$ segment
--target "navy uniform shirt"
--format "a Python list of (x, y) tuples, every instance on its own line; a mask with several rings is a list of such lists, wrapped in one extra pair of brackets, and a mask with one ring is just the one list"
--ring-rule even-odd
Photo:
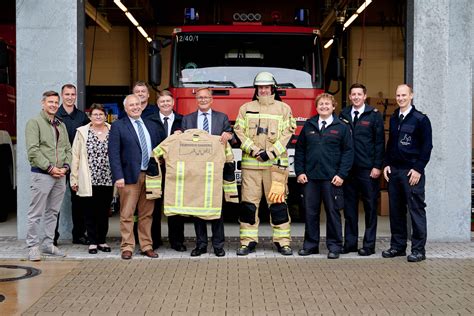
[(359, 113), (358, 120), (354, 127), (352, 116), (351, 114), (352, 106), (344, 108), (340, 115), (340, 119), (350, 125), (352, 129), (353, 144), (354, 150), (354, 167), (366, 169), (371, 169), (373, 168), (382, 169), (383, 164), (385, 141), (384, 127), (382, 115), (380, 113), (377, 109), (369, 105), (365, 104), (364, 112)]
[(76, 129), (89, 123), (90, 121), (87, 115), (82, 111), (74, 107), (74, 110), (69, 114), (64, 108), (62, 104), (57, 111), (56, 116), (62, 120), (66, 126), (70, 143), (72, 145), (76, 133)]
[(318, 125), (319, 116), (318, 115), (306, 121), (296, 143), (295, 150), (295, 163), (294, 163), (296, 175), (305, 174), (309, 179), (316, 180), (331, 180), (336, 174), (343, 179), (347, 178), (348, 174), (353, 162), (353, 147), (351, 133), (350, 129), (347, 124), (338, 119), (336, 116), (333, 116), (333, 122), (329, 125), (321, 132)]
[(432, 130), (430, 121), (426, 115), (417, 110), (412, 105), (412, 109), (400, 123), (399, 118), (400, 109), (397, 109), (391, 117), (390, 122), (390, 129), (385, 158), (384, 165), (388, 166), (392, 166), (403, 169), (414, 169), (423, 175), (425, 167), (429, 161), (432, 148)]

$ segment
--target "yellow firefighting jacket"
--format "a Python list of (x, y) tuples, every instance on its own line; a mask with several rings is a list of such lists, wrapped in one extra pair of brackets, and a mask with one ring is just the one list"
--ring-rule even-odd
[[(179, 135), (174, 134), (167, 138), (153, 150), (155, 159), (163, 157), (166, 164), (166, 171), (164, 199), (164, 215), (169, 216), (178, 215), (193, 216), (208, 220), (220, 218), (222, 205), (223, 179), (224, 163), (233, 161), (233, 153), (229, 144), (225, 145), (220, 143), (219, 138), (199, 129), (190, 129)], [(235, 181), (233, 186), (223, 188), (227, 191), (237, 191)]]
[[(291, 108), (287, 104), (274, 99), (274, 95), (269, 96), (257, 97), (259, 99), (243, 104), (240, 109), (234, 128), (234, 132), (241, 141), (242, 157), (241, 167), (248, 169), (265, 169), (270, 167), (274, 164), (278, 164), (282, 166), (288, 166), (288, 157), (286, 147), (290, 139), (296, 128), (296, 120), (292, 117)], [(254, 156), (261, 150), (265, 150), (270, 159), (264, 162), (260, 162)]]

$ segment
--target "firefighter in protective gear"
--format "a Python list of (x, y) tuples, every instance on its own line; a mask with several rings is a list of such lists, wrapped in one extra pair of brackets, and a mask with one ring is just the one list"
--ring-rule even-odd
[(254, 78), (255, 94), (253, 100), (241, 106), (234, 128), (234, 132), (241, 142), (242, 156), (241, 166), (242, 172), (242, 206), (239, 218), (240, 226), (240, 247), (237, 251), (237, 255), (245, 255), (254, 251), (258, 240), (258, 227), (259, 223), (258, 208), (262, 195), (266, 197), (270, 212), (273, 231), (273, 241), (282, 255), (292, 255), (290, 244), (290, 218), (285, 200), (287, 192), (287, 176), (288, 158), (286, 146), (294, 132), (296, 127), (296, 123), (292, 115), (290, 106), (282, 102), (276, 91), (276, 82), (272, 74), (267, 72), (261, 72)]

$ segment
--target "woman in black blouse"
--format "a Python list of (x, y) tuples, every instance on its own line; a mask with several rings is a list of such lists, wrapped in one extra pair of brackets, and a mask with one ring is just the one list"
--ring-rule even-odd
[(89, 250), (89, 254), (96, 254), (98, 250), (105, 252), (110, 252), (111, 248), (106, 244), (106, 237), (108, 230), (108, 218), (113, 192), (112, 180), (108, 156), (108, 137), (110, 128), (109, 124), (105, 122), (106, 118), (106, 112), (104, 108), (101, 104), (93, 104), (91, 107), (91, 122), (88, 124), (77, 129), (76, 135), (73, 143), (72, 152), (73, 156), (71, 168), (71, 175), (70, 179), (71, 187), (83, 200), (83, 209), (85, 217), (85, 221), (88, 237), (90, 241)]

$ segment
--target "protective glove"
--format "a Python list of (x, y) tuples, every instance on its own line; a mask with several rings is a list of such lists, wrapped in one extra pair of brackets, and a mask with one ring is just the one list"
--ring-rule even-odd
[(284, 203), (286, 196), (286, 188), (288, 176), (288, 172), (287, 168), (280, 167), (275, 165), (273, 165), (271, 169), (271, 178), (272, 182), (270, 191), (268, 195), (268, 200), (273, 203)]
[(264, 162), (269, 160), (270, 159), (266, 151), (261, 151), (258, 155), (263, 162), (264, 160)]

